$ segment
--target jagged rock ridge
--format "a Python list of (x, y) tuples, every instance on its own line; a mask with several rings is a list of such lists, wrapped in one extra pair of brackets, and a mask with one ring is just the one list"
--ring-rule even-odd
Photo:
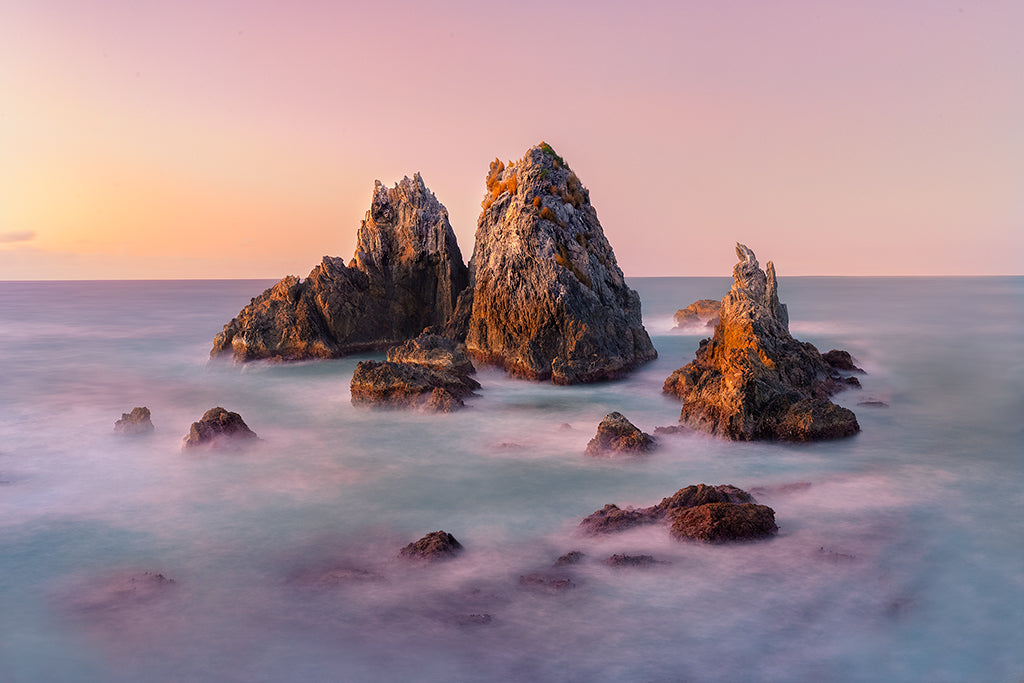
[(514, 375), (566, 385), (616, 377), (657, 355), (642, 322), (639, 295), (627, 286), (584, 186), (564, 161), (545, 142), (528, 150), (521, 160), (506, 166), (496, 159), (491, 165), (470, 268), (472, 288), (460, 299), (457, 310), (445, 332), (458, 338), (465, 336), (468, 351), (473, 359), (501, 366)]
[(734, 268), (734, 282), (730, 291), (722, 300), (720, 319), (712, 339), (702, 341), (694, 361), (672, 373), (666, 380), (664, 390), (684, 400), (680, 421), (692, 427), (737, 440), (774, 439), (803, 441), (848, 436), (860, 430), (853, 411), (834, 405), (827, 396), (846, 386), (836, 369), (811, 344), (794, 339), (789, 333), (787, 307), (779, 301), (775, 269), (770, 261), (762, 271), (753, 252), (743, 244), (737, 244), (738, 262)]
[(321, 264), (312, 270), (305, 281), (290, 275), (251, 301), (214, 339), (211, 356), (231, 350), (236, 360), (327, 358), (389, 346), (417, 336), (428, 326), (443, 326), (452, 313), (458, 296), (468, 284), (468, 274), (445, 208), (416, 173), (390, 188), (376, 181), (371, 205), (359, 229), (354, 257), (346, 267), (341, 258), (325, 256)]

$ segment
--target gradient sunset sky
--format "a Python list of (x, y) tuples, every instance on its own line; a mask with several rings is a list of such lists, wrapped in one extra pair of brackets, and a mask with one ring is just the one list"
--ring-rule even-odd
[(489, 161), (518, 159), (532, 145), (546, 139), (567, 161), (585, 184), (626, 275), (729, 276), (737, 239), (777, 265), (780, 275), (1022, 274), (1024, 257), (1024, 1), (882, 1), (534, 2), (174, 2), (0, 0), (0, 279), (304, 277), (324, 254), (349, 257), (376, 178), (389, 185), (417, 170), (448, 210), (464, 256), (470, 258)]

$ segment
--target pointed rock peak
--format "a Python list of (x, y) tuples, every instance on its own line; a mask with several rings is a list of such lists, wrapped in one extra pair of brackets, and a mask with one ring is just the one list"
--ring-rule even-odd
[(746, 246), (738, 242), (736, 244), (736, 253), (741, 263), (749, 263), (755, 267), (760, 267), (753, 251)]
[(753, 251), (741, 243), (736, 243), (736, 252), (739, 259), (733, 270), (734, 282), (730, 291), (723, 303), (737, 304), (744, 301), (748, 301), (759, 305), (763, 305), (767, 288), (766, 275), (760, 268), (756, 257)]

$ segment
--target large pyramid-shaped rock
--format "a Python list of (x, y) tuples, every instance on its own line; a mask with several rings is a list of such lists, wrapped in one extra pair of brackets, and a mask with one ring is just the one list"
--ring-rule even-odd
[(341, 258), (327, 257), (303, 280), (290, 275), (254, 299), (215, 337), (211, 356), (231, 350), (236, 360), (326, 358), (389, 346), (417, 336), (428, 326), (443, 326), (452, 313), (458, 296), (468, 283), (468, 274), (445, 208), (417, 174), (388, 189), (377, 180), (371, 206), (359, 228), (355, 256), (346, 267)]
[(515, 375), (564, 385), (613, 378), (658, 355), (642, 323), (640, 297), (627, 286), (588, 195), (577, 176), (549, 145), (543, 143), (530, 149), (521, 160), (506, 167), (499, 161), (492, 162), (470, 267), (471, 289), (460, 301), (459, 310), (445, 332), (457, 337), (465, 332), (467, 350), (475, 360), (499, 365)]
[(701, 430), (738, 440), (775, 439), (803, 441), (848, 436), (860, 431), (854, 412), (831, 403), (827, 396), (846, 386), (835, 369), (812, 344), (796, 340), (789, 333), (787, 307), (779, 302), (774, 265), (769, 261), (765, 271), (761, 270), (753, 251), (737, 243), (738, 262), (734, 268), (734, 285), (722, 300), (721, 317), (711, 340), (703, 340), (693, 362), (675, 371), (665, 382), (664, 390), (683, 399), (680, 421)]

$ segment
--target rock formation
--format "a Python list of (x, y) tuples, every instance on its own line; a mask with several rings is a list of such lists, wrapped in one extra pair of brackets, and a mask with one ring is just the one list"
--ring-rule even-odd
[(645, 524), (660, 523), (682, 510), (712, 503), (745, 504), (754, 501), (750, 494), (732, 485), (721, 485), (713, 486), (698, 484), (681, 489), (671, 496), (665, 498), (658, 504), (645, 508), (632, 508), (622, 509), (614, 504), (607, 504), (600, 510), (581, 520), (580, 527), (585, 532), (598, 534), (619, 531)]
[(450, 412), (464, 406), (463, 399), (471, 395), (481, 385), (468, 375), (475, 371), (466, 354), (464, 346), (446, 338), (430, 334), (425, 334), (387, 351), (387, 362), (363, 361), (358, 363), (350, 383), (351, 396), (353, 404), (372, 404), (393, 407), (420, 407), (439, 412)]
[(701, 299), (674, 313), (675, 329), (697, 329), (705, 327), (715, 328), (719, 320), (721, 302), (713, 299)]
[(390, 346), (416, 336), (429, 326), (443, 327), (453, 311), (458, 296), (468, 283), (468, 274), (446, 211), (417, 173), (388, 189), (377, 180), (370, 208), (358, 231), (355, 255), (346, 267), (341, 258), (327, 257), (303, 280), (290, 275), (254, 299), (215, 337), (211, 357), (230, 350), (236, 360), (326, 358)]
[(425, 561), (433, 561), (453, 558), (463, 550), (463, 546), (449, 533), (440, 530), (426, 535), (422, 538), (404, 547), (398, 554), (402, 558)]
[(672, 516), (671, 532), (674, 537), (680, 540), (695, 540), (713, 543), (761, 539), (772, 535), (779, 531), (774, 519), (774, 511), (769, 507), (752, 503), (735, 504), (731, 503), (709, 503), (678, 511)]
[(120, 419), (114, 423), (114, 430), (116, 433), (133, 436), (138, 435), (148, 434), (154, 431), (154, 426), (151, 420), (151, 412), (146, 406), (134, 407), (130, 413), (123, 413)]
[(233, 447), (239, 446), (248, 441), (258, 440), (257, 436), (245, 423), (241, 416), (237, 413), (228, 411), (221, 407), (215, 407), (206, 412), (198, 422), (192, 423), (189, 434), (184, 438), (183, 449), (202, 447), (216, 448)]
[(657, 356), (642, 322), (639, 295), (627, 286), (589, 198), (578, 177), (547, 143), (543, 143), (528, 150), (522, 160), (506, 166), (496, 159), (491, 165), (470, 268), (471, 289), (461, 297), (445, 333), (465, 340), (471, 358), (501, 366), (513, 375), (565, 385), (614, 378)]
[(618, 453), (635, 454), (647, 452), (654, 447), (656, 441), (648, 434), (644, 433), (618, 412), (613, 412), (606, 415), (598, 427), (597, 434), (588, 444), (586, 448), (586, 455), (606, 455)]
[(854, 412), (831, 403), (828, 396), (845, 386), (835, 368), (827, 362), (812, 344), (795, 340), (789, 333), (787, 307), (779, 302), (774, 266), (770, 261), (762, 271), (753, 252), (743, 245), (737, 244), (738, 263), (734, 268), (734, 285), (722, 301), (721, 318), (711, 339), (702, 341), (694, 361), (672, 373), (666, 380), (663, 390), (684, 400), (680, 420), (684, 424), (735, 440), (774, 439), (802, 441), (850, 436), (860, 430)]

